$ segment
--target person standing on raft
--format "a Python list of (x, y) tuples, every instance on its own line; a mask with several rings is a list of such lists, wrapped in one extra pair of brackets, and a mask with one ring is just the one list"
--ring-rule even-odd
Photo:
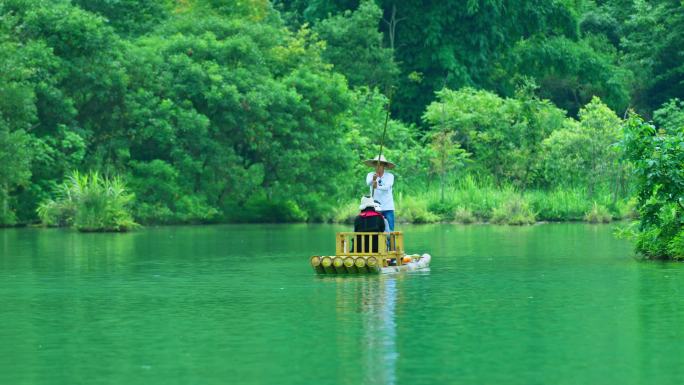
[(394, 205), (392, 191), (394, 180), (394, 175), (384, 170), (387, 169), (392, 169), (396, 166), (394, 163), (387, 161), (383, 155), (379, 155), (372, 159), (366, 160), (364, 163), (369, 166), (375, 168), (375, 172), (368, 173), (366, 180), (367, 185), (371, 187), (371, 197), (380, 203), (380, 212), (388, 222), (390, 231), (394, 231)]

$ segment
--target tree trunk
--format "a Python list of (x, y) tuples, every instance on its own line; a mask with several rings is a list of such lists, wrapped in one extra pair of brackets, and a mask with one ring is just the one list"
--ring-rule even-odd
[(440, 183), (441, 193), (441, 201), (443, 204), (444, 200), (444, 193), (445, 177), (445, 173), (443, 172), (442, 171)]
[(382, 20), (387, 24), (388, 28), (388, 34), (390, 45), (391, 50), (394, 51), (395, 47), (395, 43), (396, 29), (397, 24), (405, 18), (399, 19), (396, 18), (396, 4), (393, 4), (391, 14), (390, 20)]
[(621, 166), (618, 161), (617, 170), (615, 176), (613, 192), (613, 195), (612, 202), (614, 206), (617, 202), (619, 192), (621, 173)]

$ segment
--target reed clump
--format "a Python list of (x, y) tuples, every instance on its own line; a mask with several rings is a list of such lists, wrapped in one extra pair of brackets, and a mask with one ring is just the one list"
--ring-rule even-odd
[(130, 206), (134, 199), (134, 195), (128, 191), (124, 182), (118, 177), (106, 178), (96, 172), (83, 174), (76, 171), (71, 174), (64, 183), (58, 186), (55, 192), (56, 199), (50, 199), (40, 204), (37, 210), (38, 215), (42, 223), (47, 226), (72, 226), (83, 232), (124, 232), (139, 226), (134, 221), (130, 210)]
[(597, 202), (593, 202), (592, 208), (585, 214), (584, 218), (586, 222), (593, 223), (609, 223), (614, 218), (610, 212), (607, 208), (603, 206), (598, 204)]
[(454, 221), (458, 223), (465, 224), (469, 224), (477, 222), (477, 218), (469, 208), (461, 206), (458, 206), (454, 212)]
[(400, 200), (397, 210), (397, 219), (402, 222), (415, 223), (433, 223), (441, 220), (440, 216), (432, 212), (428, 208), (428, 202), (422, 199), (411, 197), (407, 197)]
[(491, 221), (498, 224), (517, 225), (523, 225), (534, 224), (536, 221), (536, 215), (532, 210), (529, 202), (523, 196), (517, 196), (507, 201), (500, 206), (495, 208), (493, 211)]

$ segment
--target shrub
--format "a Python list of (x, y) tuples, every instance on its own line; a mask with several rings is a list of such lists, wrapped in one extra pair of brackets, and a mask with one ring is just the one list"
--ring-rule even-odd
[(672, 259), (679, 260), (684, 260), (684, 230), (682, 230), (670, 240), (667, 246), (667, 249)]
[(557, 189), (552, 191), (539, 191), (529, 192), (526, 194), (529, 198), (532, 206), (537, 214), (539, 219), (544, 220), (555, 221), (582, 220), (586, 212), (590, 209), (590, 205), (586, 197), (586, 192), (582, 189)]
[(464, 224), (468, 224), (476, 222), (476, 218), (470, 209), (460, 206), (455, 209), (453, 217), (456, 222)]
[(646, 258), (655, 259), (680, 259), (682, 248), (681, 234), (684, 230), (684, 170), (681, 166), (684, 162), (684, 152), (680, 150), (684, 145), (684, 128), (674, 129), (665, 123), (665, 130), (658, 130), (651, 124), (645, 122), (636, 115), (631, 115), (625, 125), (625, 138), (622, 144), (626, 155), (633, 163), (636, 177), (637, 205), (640, 216), (639, 232), (636, 237), (636, 250)]
[(517, 225), (524, 225), (536, 223), (536, 214), (531, 210), (529, 202), (521, 196), (517, 196), (512, 199), (505, 202), (493, 210), (492, 215), (492, 222), (500, 224)]
[(636, 198), (631, 198), (627, 200), (618, 200), (614, 206), (615, 218), (618, 219), (637, 219), (639, 215), (637, 208), (637, 202)]
[(338, 206), (334, 211), (332, 217), (332, 222), (337, 223), (345, 223), (349, 224), (354, 222), (355, 217), (359, 214), (359, 204), (356, 202), (351, 202)]
[(240, 206), (226, 207), (226, 220), (231, 222), (246, 223), (280, 223), (305, 222), (308, 218), (307, 213), (302, 210), (297, 203), (291, 200), (271, 200), (265, 195), (257, 195), (250, 198), (247, 202)]
[(591, 209), (585, 214), (584, 218), (586, 222), (593, 223), (607, 223), (611, 222), (612, 218), (611, 214), (607, 208), (594, 202)]
[(49, 226), (74, 226), (80, 231), (126, 231), (138, 226), (133, 220), (130, 211), (130, 206), (135, 196), (127, 192), (125, 184), (118, 177), (110, 178), (101, 177), (98, 173), (82, 174), (74, 171), (56, 191), (57, 199), (44, 202), (39, 206), (37, 212), (43, 224)]
[(448, 220), (453, 219), (454, 207), (455, 202), (452, 200), (445, 200), (443, 201), (429, 201), (427, 207), (430, 212), (438, 216), (442, 220)]
[(668, 246), (668, 250), (673, 259), (680, 260), (684, 260), (684, 230), (682, 230), (669, 242)]
[(398, 206), (397, 214), (397, 218), (402, 221), (412, 223), (433, 223), (440, 220), (439, 216), (433, 213), (428, 210), (426, 201), (414, 198), (404, 198)]
[(176, 202), (175, 206), (176, 210), (175, 217), (178, 222), (185, 223), (208, 223), (215, 222), (219, 214), (218, 210), (208, 204), (205, 197), (197, 195), (184, 195)]
[(51, 227), (64, 227), (73, 225), (73, 220), (77, 209), (76, 202), (72, 193), (71, 185), (68, 183), (64, 183), (57, 186), (55, 190), (55, 195), (59, 197), (58, 200), (49, 199), (41, 203), (37, 209), (37, 213), (43, 225)]

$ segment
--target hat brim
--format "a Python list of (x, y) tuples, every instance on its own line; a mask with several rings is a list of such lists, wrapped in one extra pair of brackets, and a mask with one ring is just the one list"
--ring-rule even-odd
[(375, 204), (369, 205), (371, 204), (365, 205), (363, 205), (363, 204), (359, 206), (359, 210), (364, 210), (368, 208), (372, 208), (376, 211), (380, 211), (381, 206), (379, 204)]
[(383, 164), (387, 169), (393, 169), (397, 166), (394, 163), (386, 161), (378, 161), (374, 159), (364, 160), (364, 164), (370, 167), (375, 167), (379, 163)]

